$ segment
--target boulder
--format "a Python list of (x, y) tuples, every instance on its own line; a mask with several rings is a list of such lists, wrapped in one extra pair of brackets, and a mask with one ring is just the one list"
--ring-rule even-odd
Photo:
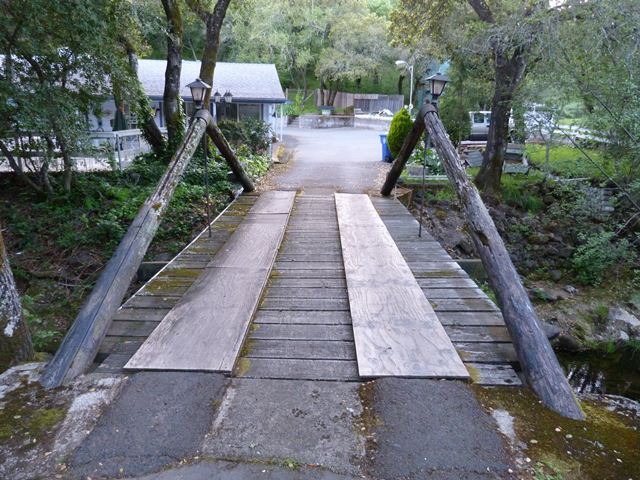
[(558, 270), (551, 270), (549, 273), (551, 279), (556, 282), (560, 280), (562, 276), (562, 273)]
[(555, 339), (555, 338), (559, 336), (562, 331), (561, 328), (555, 325), (550, 324), (546, 322), (542, 321), (541, 326), (545, 334), (549, 340)]
[(628, 335), (635, 338), (640, 338), (640, 320), (626, 310), (621, 308), (616, 307), (614, 308), (610, 308), (607, 320), (607, 330), (615, 332), (623, 332)]

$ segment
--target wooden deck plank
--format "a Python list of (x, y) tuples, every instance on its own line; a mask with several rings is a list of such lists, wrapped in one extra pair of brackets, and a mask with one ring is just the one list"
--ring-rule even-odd
[(335, 194), (335, 198), (345, 267), (360, 377), (400, 376), (415, 377), (468, 378), (468, 373), (447, 335), (384, 224), (367, 195)]
[[(248, 221), (242, 223), (203, 273), (129, 361), (125, 368), (130, 369), (217, 371), (231, 373), (251, 320), (268, 277), (282, 239), (296, 192), (291, 192), (281, 195), (276, 192), (267, 192), (257, 200), (247, 215)], [(288, 208), (283, 207), (282, 197), (288, 198)]]
[(320, 287), (315, 287), (311, 288), (307, 287), (279, 287), (270, 283), (265, 295), (268, 298), (298, 299), (348, 299), (346, 289), (343, 284), (336, 288)]
[(257, 328), (251, 331), (251, 339), (292, 340), (316, 340), (339, 341), (353, 341), (353, 335), (352, 328), (348, 325), (327, 325), (283, 324), (254, 324)]
[(243, 358), (236, 373), (237, 377), (296, 380), (316, 380), (349, 381), (358, 381), (359, 379), (356, 361), (352, 360), (286, 359), (254, 358), (247, 359)]
[(252, 338), (243, 351), (243, 356), (247, 358), (276, 358), (299, 359), (340, 360), (355, 360), (355, 354), (353, 346), (350, 342), (340, 341), (326, 341), (304, 340), (298, 341), (276, 340), (264, 340)]
[(263, 310), (259, 309), (256, 313), (254, 321), (257, 324), (263, 323), (286, 324), (292, 323), (295, 324), (316, 324), (323, 325), (346, 324), (351, 324), (351, 314), (347, 311), (324, 311), (320, 312), (308, 311), (293, 311)]

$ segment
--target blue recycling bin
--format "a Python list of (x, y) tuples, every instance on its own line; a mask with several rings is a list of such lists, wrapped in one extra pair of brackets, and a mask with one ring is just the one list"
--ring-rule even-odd
[(382, 148), (382, 161), (391, 163), (393, 160), (393, 158), (387, 144), (387, 134), (381, 134), (379, 135)]

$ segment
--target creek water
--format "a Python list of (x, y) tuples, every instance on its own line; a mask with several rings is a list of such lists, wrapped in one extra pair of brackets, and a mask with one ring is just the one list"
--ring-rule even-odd
[(640, 402), (640, 352), (629, 349), (621, 349), (612, 353), (591, 352), (579, 353), (558, 353), (558, 359), (564, 368), (570, 383), (577, 393), (591, 393), (620, 395)]

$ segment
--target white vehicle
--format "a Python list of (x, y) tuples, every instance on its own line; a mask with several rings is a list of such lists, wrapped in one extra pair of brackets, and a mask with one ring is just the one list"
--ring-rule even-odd
[[(487, 140), (491, 117), (491, 111), (470, 111), (469, 115), (471, 123), (471, 129), (469, 137), (470, 140)], [(511, 131), (514, 127), (514, 122), (512, 117), (510, 115), (509, 122), (509, 130)]]
[(487, 138), (489, 129), (491, 113), (490, 111), (473, 111), (468, 113), (471, 121), (471, 129), (469, 137), (470, 140), (484, 140)]

